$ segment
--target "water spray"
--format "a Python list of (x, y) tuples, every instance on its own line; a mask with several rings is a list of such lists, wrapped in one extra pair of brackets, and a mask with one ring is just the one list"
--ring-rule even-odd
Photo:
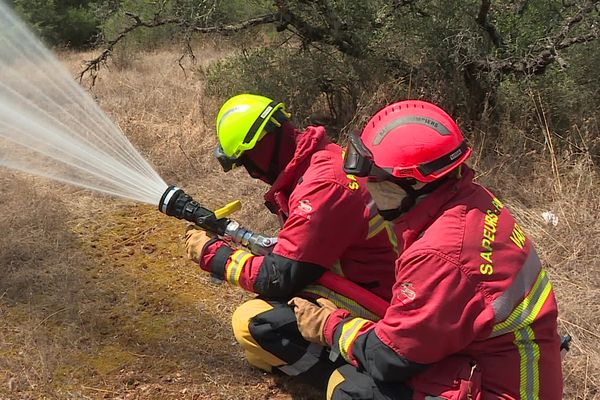
[[(6, 167), (119, 197), (158, 206), (160, 212), (192, 223), (215, 236), (248, 249), (256, 255), (266, 255), (272, 251), (278, 239), (252, 232), (226, 216), (241, 208), (239, 200), (214, 211), (202, 206), (180, 188), (168, 185), (129, 141), (122, 131), (100, 108), (89, 94), (75, 82), (61, 64), (2, 0), (0, 1), (0, 167)], [(351, 299), (358, 295), (362, 298), (376, 297), (363, 306), (378, 316), (385, 314), (388, 304), (362, 287), (328, 271), (323, 274), (317, 283), (329, 291), (333, 290)]]
[(111, 195), (158, 206), (160, 211), (167, 215), (186, 220), (215, 235), (248, 248), (256, 254), (268, 254), (277, 240), (253, 233), (236, 222), (225, 217), (242, 206), (239, 202), (232, 203), (214, 212), (201, 206), (182, 190), (174, 186), (168, 186), (159, 175), (129, 141), (122, 131), (100, 108), (88, 93), (76, 83), (50, 50), (46, 48), (9, 7), (0, 0), (0, 131), (0, 165)]
[(118, 125), (113, 122), (86, 91), (76, 82), (65, 68), (3, 0), (0, 0), (0, 167), (6, 167), (130, 200), (156, 205), (168, 185), (129, 141)]
[(241, 208), (241, 203), (238, 199), (217, 210), (212, 211), (202, 206), (181, 189), (175, 186), (169, 186), (162, 196), (159, 203), (158, 208), (164, 214), (188, 221), (196, 225), (200, 228), (210, 233), (218, 236), (226, 240), (243, 246), (247, 248), (253, 253), (259, 255), (265, 255), (271, 252), (277, 241), (277, 238), (268, 237), (254, 232), (243, 227), (237, 222), (226, 217)]

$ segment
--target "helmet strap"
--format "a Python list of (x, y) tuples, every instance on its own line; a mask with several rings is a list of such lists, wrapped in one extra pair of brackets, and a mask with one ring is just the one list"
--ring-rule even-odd
[(398, 208), (390, 210), (380, 210), (380, 214), (384, 219), (389, 221), (394, 220), (407, 212), (415, 206), (420, 198), (434, 191), (447, 181), (448, 177), (445, 176), (427, 184), (419, 189), (415, 189), (412, 183), (406, 180), (393, 181), (399, 186), (408, 194), (402, 201)]
[(273, 130), (272, 134), (276, 135), (271, 158), (269, 169), (267, 176), (271, 184), (273, 184), (277, 178), (280, 172), (279, 167), (279, 157), (281, 148), (282, 136), (282, 132), (279, 132), (280, 128)]
[[(251, 177), (258, 179), (270, 185), (274, 183), (280, 172), (279, 162), (281, 147), (281, 132), (277, 129), (276, 129), (266, 134), (269, 135), (274, 135), (272, 147), (269, 159), (263, 158), (264, 162), (256, 162), (252, 159), (260, 155), (255, 153), (252, 157), (246, 153), (242, 154), (241, 159), (242, 163)], [(268, 151), (268, 149), (264, 149), (263, 150)]]

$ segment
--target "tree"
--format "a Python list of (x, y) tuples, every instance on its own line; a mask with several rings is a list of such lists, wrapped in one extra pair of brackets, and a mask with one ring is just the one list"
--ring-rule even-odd
[(90, 0), (13, 0), (14, 7), (48, 44), (81, 48), (87, 47), (94, 43), (95, 39), (99, 32), (99, 21), (94, 11), (96, 3)]
[[(600, 34), (599, 0), (526, 0), (516, 1), (467, 0), (459, 3), (448, 0), (277, 0), (272, 4), (256, 4), (233, 17), (219, 11), (224, 3), (214, 0), (198, 2), (191, 14), (187, 3), (178, 2), (142, 15), (137, 12), (124, 12), (128, 22), (120, 32), (107, 41), (104, 51), (87, 65), (81, 76), (89, 72), (95, 73), (117, 44), (134, 30), (170, 26), (183, 33), (180, 37), (185, 41), (204, 33), (230, 34), (262, 26), (275, 28), (273, 39), (249, 46), (239, 53), (236, 59), (227, 60), (213, 67), (213, 76), (218, 76), (215, 94), (225, 96), (244, 90), (254, 90), (276, 95), (295, 105), (300, 114), (308, 115), (315, 111), (315, 105), (329, 109), (329, 122), (341, 128), (360, 122), (353, 119), (358, 110), (368, 115), (390, 100), (405, 97), (425, 97), (439, 103), (466, 122), (499, 134), (499, 112), (515, 102), (507, 88), (524, 82), (531, 86), (541, 79), (552, 79), (549, 69), (569, 72), (569, 59), (597, 40)], [(544, 88), (551, 102), (550, 89)]]

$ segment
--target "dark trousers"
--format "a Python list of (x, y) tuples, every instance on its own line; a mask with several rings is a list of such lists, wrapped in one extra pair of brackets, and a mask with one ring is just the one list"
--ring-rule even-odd
[(370, 375), (360, 372), (351, 365), (347, 364), (337, 369), (332, 375), (327, 390), (327, 399), (336, 400), (412, 400), (412, 391), (407, 385), (400, 383), (383, 383), (375, 381)]
[(283, 361), (284, 365), (274, 365), (273, 367), (289, 376), (297, 376), (301, 380), (321, 389), (325, 389), (329, 377), (334, 370), (344, 364), (343, 360), (333, 362), (329, 360), (329, 350), (322, 346), (306, 341), (299, 332), (295, 315), (287, 303), (268, 300), (264, 300), (271, 308), (249, 317), (248, 329), (249, 333), (257, 344), (265, 351)]

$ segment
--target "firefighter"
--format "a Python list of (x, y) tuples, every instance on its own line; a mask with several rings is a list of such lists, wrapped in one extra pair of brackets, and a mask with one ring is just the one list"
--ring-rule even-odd
[[(361, 178), (344, 173), (342, 149), (327, 138), (323, 127), (315, 126), (299, 131), (291, 123), (283, 103), (259, 95), (241, 94), (226, 101), (218, 113), (216, 124), (218, 143), (215, 154), (225, 172), (242, 165), (251, 176), (272, 186), (264, 197), (268, 208), (279, 216), (283, 224), (272, 252), (265, 256), (256, 256), (244, 250), (234, 249), (223, 241), (210, 238), (201, 230), (187, 230), (186, 243), (188, 256), (214, 277), (258, 294), (257, 298), (244, 303), (233, 314), (232, 323), (235, 336), (251, 364), (266, 371), (276, 368), (288, 375), (302, 375), (311, 381), (325, 380), (334, 369), (325, 349), (305, 341), (298, 331), (294, 313), (287, 304), (288, 299), (299, 293), (308, 298), (324, 296), (349, 309), (355, 315), (377, 319), (376, 315), (363, 305), (377, 299), (387, 307), (391, 294), (397, 250), (393, 228), (380, 215)], [(325, 287), (313, 284), (324, 276), (326, 270), (332, 272), (356, 284), (347, 298)]]
[(368, 188), (383, 214), (394, 221), (400, 252), (396, 265), (392, 302), (383, 319), (376, 321), (350, 315), (346, 310), (324, 300), (317, 304), (297, 298), (291, 300), (301, 332), (308, 341), (331, 346), (331, 358), (341, 357), (348, 363), (331, 374), (327, 394), (329, 399), (562, 399), (562, 382), (557, 325), (557, 307), (552, 287), (530, 240), (502, 202), (483, 187), (473, 182), (474, 173), (465, 163), (471, 152), (455, 122), (446, 112), (431, 103), (411, 100), (390, 104), (372, 117), (360, 136), (352, 136), (345, 154), (344, 170), (348, 173), (368, 178)]

